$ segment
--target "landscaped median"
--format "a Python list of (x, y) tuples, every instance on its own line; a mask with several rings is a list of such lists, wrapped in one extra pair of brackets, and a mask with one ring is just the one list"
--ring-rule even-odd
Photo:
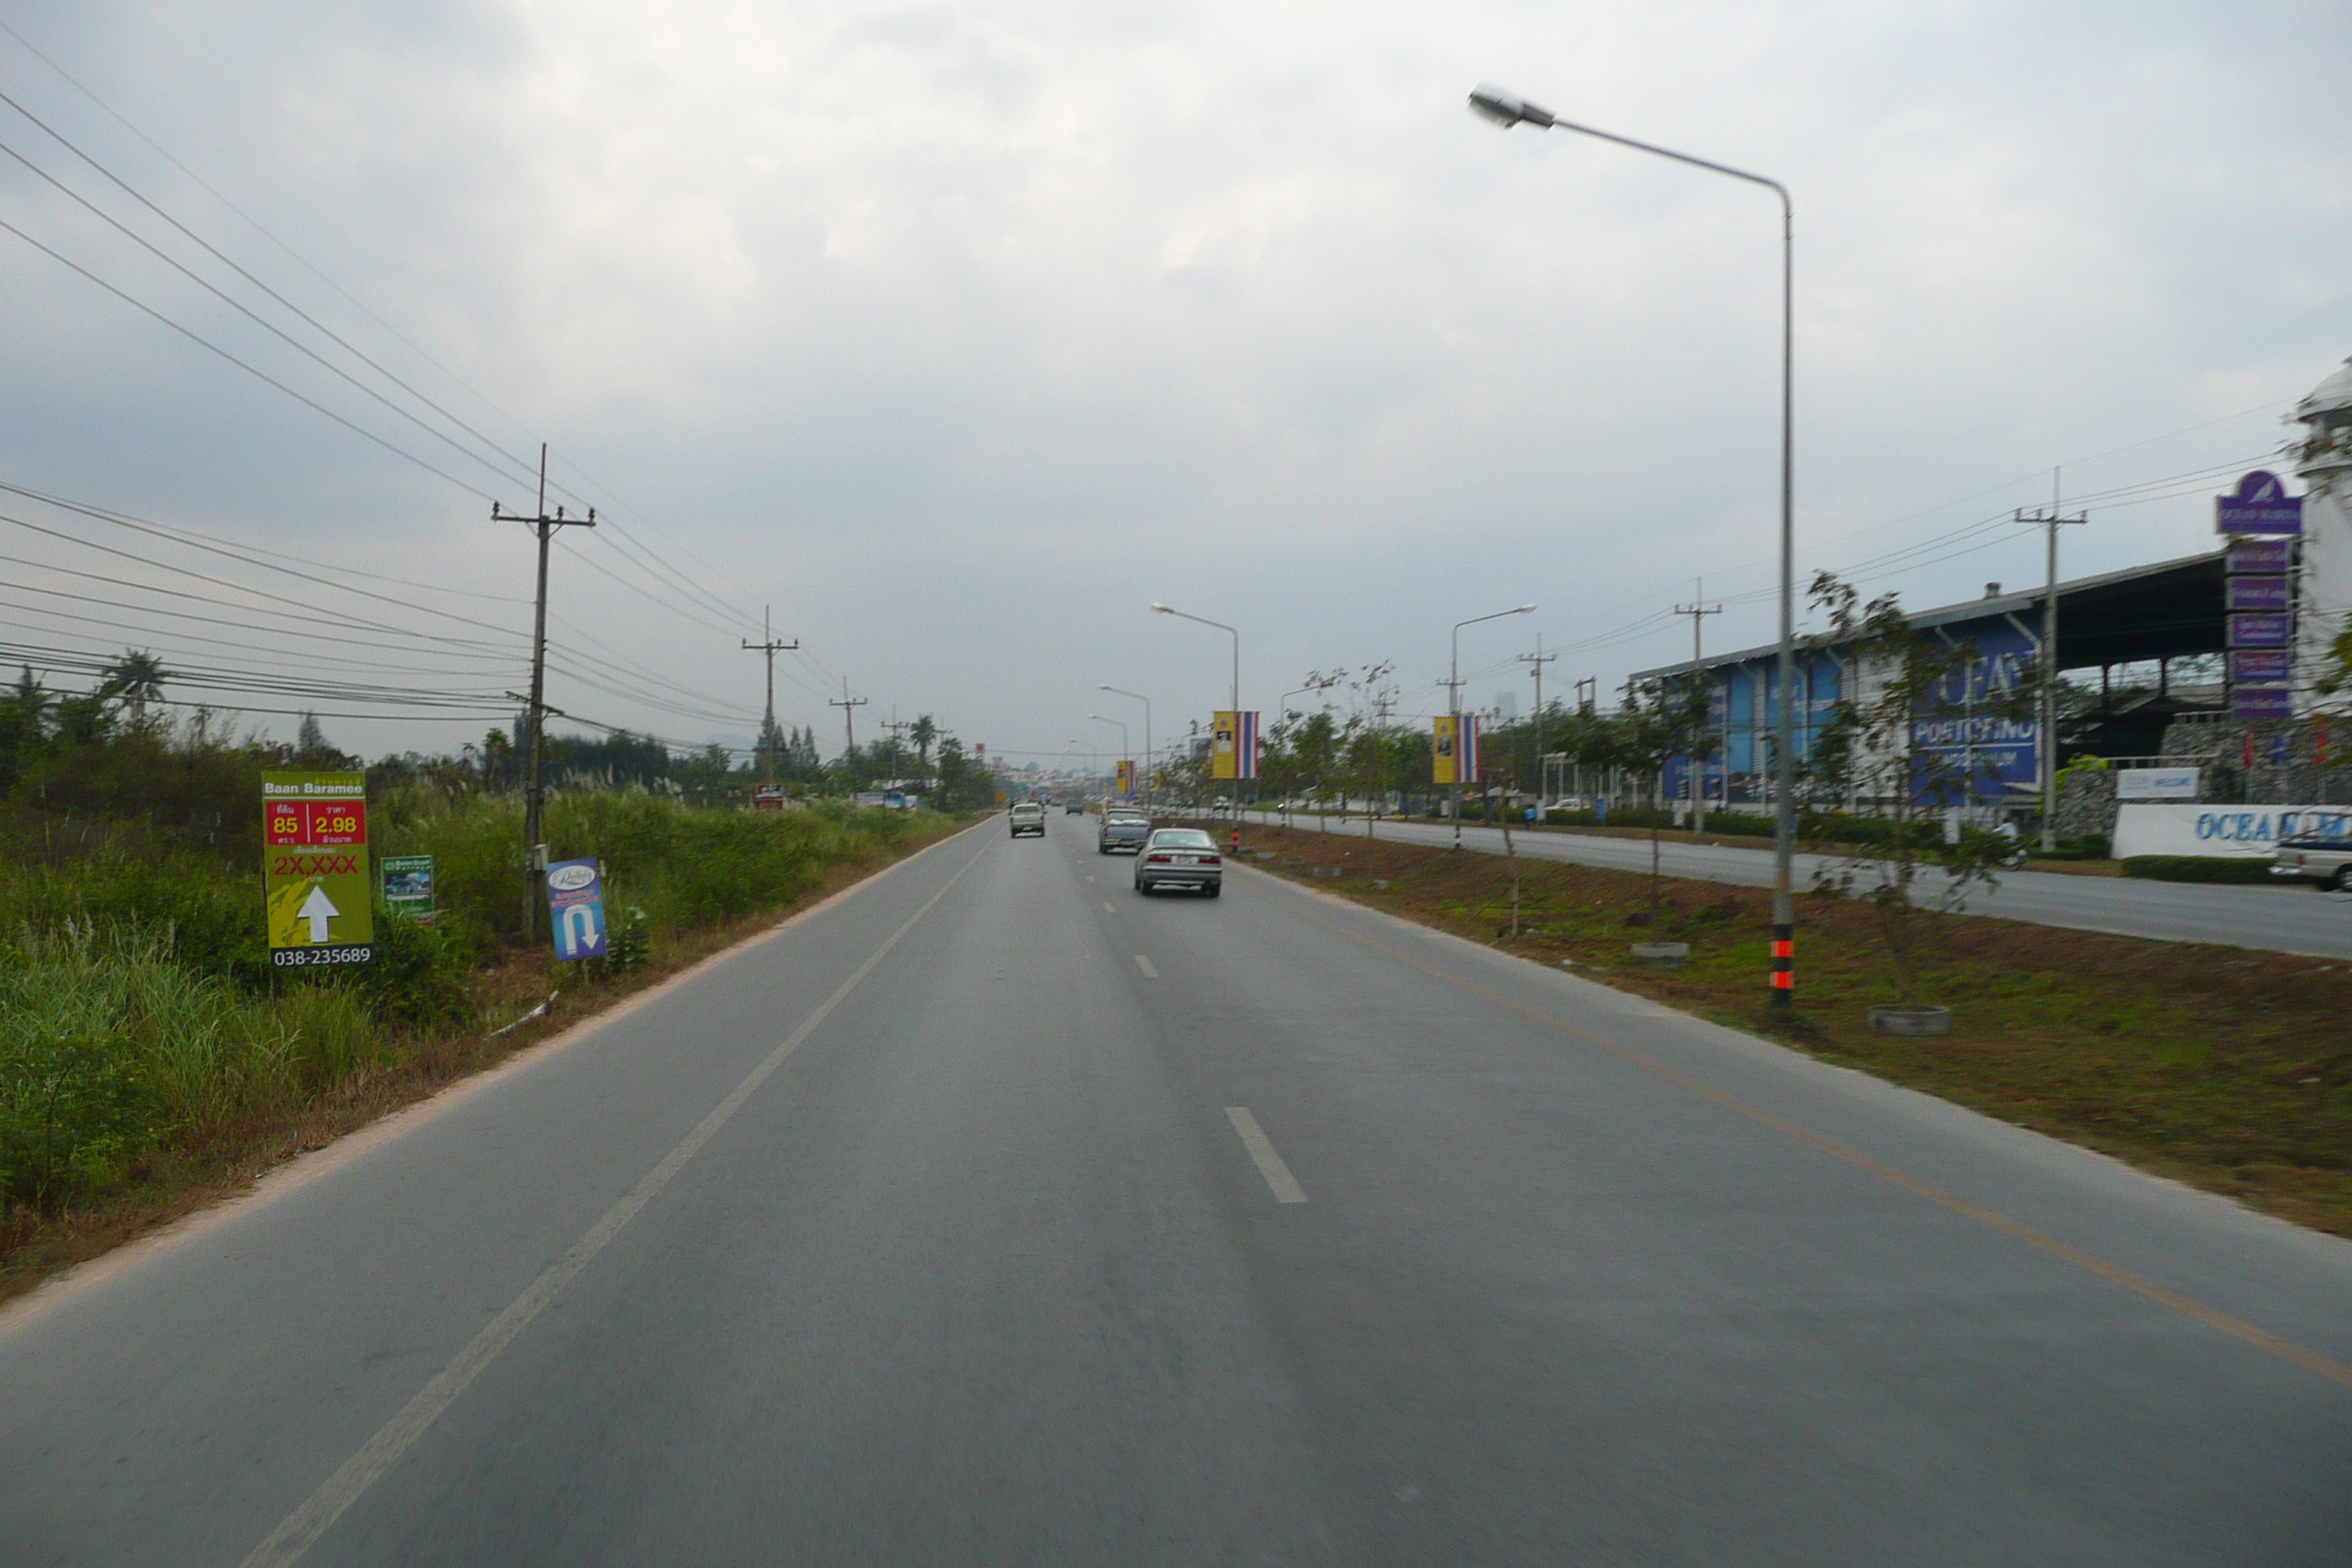
[(839, 805), (779, 815), (694, 807), (637, 790), (559, 795), (547, 813), (550, 841), (606, 863), (614, 920), (611, 957), (558, 965), (544, 937), (525, 938), (520, 804), (510, 797), (408, 792), (378, 804), (379, 845), (395, 853), (434, 855), (448, 900), (432, 927), (378, 910), (375, 963), (320, 978), (271, 975), (262, 943), (260, 883), (247, 856), (201, 853), (121, 826), (97, 825), (67, 853), (39, 854), (16, 821), (0, 821), (13, 856), (0, 862), (0, 1298), (242, 1188), (270, 1168), (487, 1067), (957, 831), (969, 819)]
[[(2352, 965), (2289, 955), (2094, 934), (1967, 915), (1920, 915), (1916, 999), (1950, 1007), (1950, 1034), (1921, 1040), (1872, 1033), (1867, 1009), (1898, 1001), (1875, 912), (1862, 900), (1826, 895), (1799, 899), (1794, 1019), (1766, 1007), (1769, 892), (1666, 879), (1654, 889), (1648, 876), (1523, 856), (1508, 858), (1251, 825), (1243, 840), (1257, 868), (1686, 1010), (2136, 1163), (2316, 1228), (2352, 1237)], [(1678, 969), (1654, 968), (1633, 957), (1634, 942), (1688, 942), (1689, 960)]]

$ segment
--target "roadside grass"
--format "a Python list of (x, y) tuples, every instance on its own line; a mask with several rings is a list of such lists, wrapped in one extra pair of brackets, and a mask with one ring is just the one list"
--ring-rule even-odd
[[(605, 858), (616, 922), (642, 907), (648, 941), (642, 963), (557, 965), (542, 942), (523, 942), (519, 808), (499, 798), (394, 802), (377, 816), (378, 853), (434, 852), (449, 915), (431, 929), (378, 914), (379, 962), (366, 973), (270, 984), (261, 947), (258, 868), (147, 845), (91, 842), (79, 860), (20, 859), (0, 875), (0, 1302), (58, 1271), (237, 1191), (271, 1168), (499, 1061), (961, 828), (962, 818), (841, 808), (772, 816), (692, 808), (633, 791), (551, 800), (549, 838), (562, 852)], [(546, 1015), (493, 1035), (559, 993)]]
[[(1917, 955), (1920, 1000), (1951, 1007), (1952, 1034), (1940, 1039), (1907, 1039), (1871, 1033), (1866, 1008), (1897, 1000), (1871, 910), (1855, 900), (1808, 894), (1799, 900), (1795, 1018), (1766, 1006), (1769, 892), (1665, 879), (1654, 920), (1646, 874), (1254, 826), (1244, 829), (1244, 847), (1275, 852), (1255, 868), (1553, 966), (1567, 959), (1577, 973), (2103, 1152), (2315, 1228), (2352, 1237), (2352, 965), (2216, 945), (2158, 942), (1967, 915), (1932, 918)], [(1675, 972), (1643, 967), (1630, 957), (1633, 942), (1689, 942), (1691, 963)], [(1520, 932), (1510, 934), (1512, 878), (1518, 878)]]

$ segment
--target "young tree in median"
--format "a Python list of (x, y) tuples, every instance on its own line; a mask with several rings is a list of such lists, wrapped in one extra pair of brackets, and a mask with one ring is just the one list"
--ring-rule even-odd
[(1864, 603), (1853, 587), (1824, 571), (1811, 584), (1810, 600), (1830, 621), (1820, 643), (1835, 647), (1852, 667), (1806, 770), (1815, 795), (1853, 800), (1887, 824), (1881, 833), (1815, 875), (1816, 890), (1860, 897), (1876, 911), (1901, 1004), (1913, 1004), (1916, 979), (1914, 959), (1922, 915), (1957, 912), (1976, 889), (1991, 888), (2017, 852), (2015, 841), (1962, 820), (1948, 832), (1947, 811), (1968, 804), (1998, 773), (1985, 745), (2001, 726), (2030, 723), (2035, 711), (2039, 679), (2032, 664), (1994, 666), (1980, 658), (1973, 643), (1930, 637), (1909, 624), (1891, 593)]
[[(1671, 761), (1679, 757), (1696, 768), (1714, 754), (1719, 738), (1710, 720), (1710, 691), (1706, 680), (1672, 676), (1638, 684), (1630, 690), (1626, 708), (1598, 721), (1600, 765), (1617, 765), (1661, 781)], [(1652, 852), (1651, 904), (1654, 915), (1661, 898), (1663, 812), (1653, 814), (1650, 838)]]

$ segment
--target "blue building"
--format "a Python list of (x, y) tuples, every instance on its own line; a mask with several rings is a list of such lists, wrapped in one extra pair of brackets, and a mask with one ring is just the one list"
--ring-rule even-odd
[[(2154, 663), (2162, 673), (2176, 658), (2221, 653), (2226, 647), (2224, 552), (2217, 552), (2059, 584), (2059, 673), (2100, 670), (2102, 702), (2061, 724), (2056, 765), (2083, 752), (2109, 756), (2153, 753), (2169, 718), (2207, 705), (2169, 696), (2161, 672), (2158, 702), (2136, 696), (2129, 708), (2111, 698), (2108, 672), (2116, 665)], [(1956, 713), (1927, 722), (1920, 740), (1966, 763), (1981, 804), (2029, 807), (2035, 800), (2043, 756), (2039, 724), (1969, 714), (1972, 705), (1995, 701), (2031, 673), (2041, 658), (2044, 590), (2006, 593), (1995, 583), (1978, 599), (1915, 613), (1907, 618), (1920, 631), (1974, 648), (1965, 684), (1945, 695)], [(1706, 761), (1700, 782), (1709, 805), (1763, 805), (1771, 798), (1772, 745), (1782, 703), (1777, 644), (1708, 656), (1701, 666), (1713, 689), (1710, 709), (1719, 737), (1717, 755)], [(1836, 642), (1800, 639), (1791, 713), (1793, 750), (1801, 769), (1843, 693), (1866, 694), (1872, 675)], [(1690, 766), (1679, 758), (1668, 766), (1661, 793), (1670, 802), (1689, 797)], [(1685, 678), (1695, 667), (1687, 660), (1635, 673), (1636, 680)]]

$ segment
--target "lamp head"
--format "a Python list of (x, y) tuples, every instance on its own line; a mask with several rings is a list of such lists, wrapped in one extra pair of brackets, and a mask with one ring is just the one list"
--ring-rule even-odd
[(1512, 613), (1517, 614), (1526, 614), (1534, 612), (1538, 606), (1532, 603), (1528, 603), (1517, 607)]
[(1152, 602), (1149, 607), (1154, 612), (1164, 614), (1172, 613), (1171, 607), (1162, 603)]
[(1551, 128), (1557, 121), (1549, 110), (1490, 84), (1481, 84), (1469, 94), (1468, 105), (1473, 112), (1507, 130), (1519, 123), (1530, 123), (1544, 129)]

